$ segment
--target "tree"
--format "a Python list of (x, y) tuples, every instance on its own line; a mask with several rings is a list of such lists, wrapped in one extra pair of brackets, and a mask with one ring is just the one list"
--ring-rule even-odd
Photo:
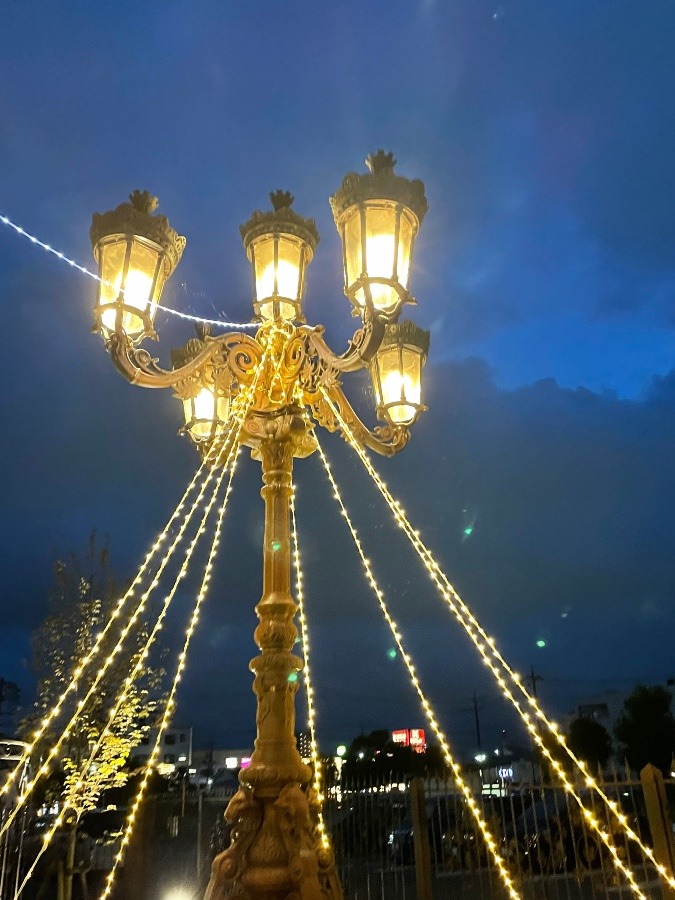
[(429, 745), (424, 753), (419, 753), (411, 748), (393, 742), (388, 730), (376, 730), (367, 735), (361, 734), (353, 740), (346, 754), (342, 776), (348, 780), (352, 778), (385, 779), (394, 776), (403, 778), (434, 773), (445, 773), (446, 766), (440, 747)]
[(612, 753), (612, 743), (610, 735), (601, 723), (586, 717), (579, 717), (571, 722), (567, 738), (568, 746), (577, 757), (586, 762), (592, 773), (605, 767)]
[[(110, 715), (147, 638), (147, 628), (142, 625), (134, 629), (121, 653), (117, 655), (81, 712), (61, 750), (62, 777), (55, 781), (69, 805), (63, 900), (71, 900), (78, 826), (83, 813), (96, 808), (103, 791), (123, 786), (131, 773), (125, 766), (131, 751), (138, 746), (150, 727), (157, 707), (161, 670), (146, 667), (137, 681), (130, 686), (108, 733), (107, 726)], [(96, 535), (92, 534), (84, 558), (71, 554), (67, 561), (59, 560), (55, 565), (55, 582), (49, 600), (49, 613), (32, 638), (33, 664), (38, 680), (35, 713), (21, 724), (27, 734), (52, 708), (71, 682), (74, 671), (89, 652), (109, 617), (119, 596), (117, 584), (110, 568), (107, 546), (98, 547)], [(109, 657), (120, 631), (111, 627), (94, 661), (81, 676), (59, 721), (68, 721), (81, 697), (86, 696), (97, 674), (101, 661)], [(54, 735), (45, 734), (36, 751), (38, 758), (44, 756), (48, 747), (55, 742)], [(99, 741), (100, 747), (84, 778), (79, 774)]]
[(622, 751), (631, 767), (640, 770), (648, 763), (652, 763), (666, 775), (670, 770), (670, 765), (675, 749), (675, 720), (671, 711), (671, 693), (665, 687), (638, 685), (624, 702), (623, 711), (614, 728), (615, 735), (622, 745)]

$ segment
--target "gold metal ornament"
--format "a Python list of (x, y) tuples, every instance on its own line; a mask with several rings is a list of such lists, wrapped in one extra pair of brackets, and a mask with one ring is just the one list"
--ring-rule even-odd
[[(421, 372), (429, 335), (411, 324), (394, 325), (403, 303), (412, 301), (396, 262), (389, 279), (366, 272), (348, 287), (348, 294), (358, 308), (363, 320), (342, 354), (333, 352), (325, 340), (323, 327), (305, 325), (302, 313), (306, 269), (319, 239), (313, 220), (303, 218), (291, 208), (292, 196), (276, 191), (271, 212), (255, 212), (241, 230), (255, 280), (254, 311), (260, 325), (254, 337), (239, 332), (216, 335), (203, 326), (185, 346), (172, 352), (172, 369), (164, 369), (124, 326), (127, 303), (119, 299), (112, 328), (104, 328), (99, 311), (97, 318), (114, 365), (130, 383), (149, 388), (171, 388), (184, 407), (185, 431), (209, 464), (222, 464), (208, 454), (237, 415), (238, 439), (261, 461), (265, 518), (263, 546), (263, 592), (256, 611), (259, 621), (254, 635), (260, 654), (251, 661), (257, 705), (257, 735), (250, 767), (240, 772), (240, 787), (225, 813), (232, 826), (232, 845), (215, 859), (206, 900), (342, 900), (331, 850), (321, 843), (313, 810), (318, 800), (312, 796), (310, 768), (302, 763), (295, 742), (295, 696), (303, 663), (292, 651), (298, 633), (294, 621), (298, 607), (291, 594), (291, 548), (290, 509), (293, 463), (318, 449), (314, 431), (318, 425), (387, 457), (399, 452), (408, 443), (411, 425), (421, 410)], [(393, 174), (394, 157), (381, 152), (370, 158), (370, 175), (348, 175), (331, 202), (339, 224), (355, 205), (366, 224), (377, 221), (378, 203), (386, 206), (395, 259), (404, 243), (409, 275), (413, 241), (426, 210), (423, 184)], [(169, 272), (179, 259), (185, 241), (151, 215), (151, 198), (143, 196), (103, 217), (96, 217), (92, 231), (96, 254), (110, 235), (122, 235), (125, 241), (154, 241)], [(368, 429), (351, 406), (342, 387), (343, 374), (366, 368), (377, 375), (374, 384), (380, 426)], [(398, 377), (404, 386), (392, 400), (381, 384), (396, 368), (385, 356), (392, 348), (398, 356)], [(393, 305), (376, 303), (378, 284), (393, 290)], [(414, 368), (414, 393), (406, 382)], [(142, 336), (153, 333), (144, 318)], [(410, 222), (410, 232), (404, 236), (402, 222)]]

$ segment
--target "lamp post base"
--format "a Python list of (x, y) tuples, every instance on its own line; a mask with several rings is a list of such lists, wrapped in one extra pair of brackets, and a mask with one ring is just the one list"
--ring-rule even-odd
[(284, 786), (277, 796), (261, 796), (247, 786), (242, 786), (228, 805), (226, 816), (233, 826), (233, 843), (215, 858), (205, 900), (334, 900), (342, 900), (342, 894), (336, 874), (331, 851), (317, 848), (306, 795), (298, 784), (289, 783)]

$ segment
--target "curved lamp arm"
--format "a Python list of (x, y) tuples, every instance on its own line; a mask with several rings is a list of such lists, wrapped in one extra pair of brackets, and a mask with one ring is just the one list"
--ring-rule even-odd
[(310, 350), (319, 357), (325, 367), (341, 373), (356, 371), (368, 365), (382, 343), (387, 325), (397, 321), (402, 306), (402, 302), (388, 314), (374, 309), (372, 301), (366, 300), (363, 315), (363, 326), (354, 333), (345, 352), (339, 355), (334, 353), (323, 338), (324, 326), (304, 329), (307, 336)]
[(319, 424), (330, 432), (341, 431), (346, 440), (349, 440), (344, 426), (348, 427), (355, 440), (360, 444), (383, 456), (393, 456), (405, 447), (410, 437), (410, 430), (407, 426), (385, 425), (376, 427), (373, 431), (369, 430), (353, 409), (339, 384), (334, 383), (326, 387), (321, 387), (307, 398), (314, 417)]
[(149, 388), (162, 388), (173, 387), (195, 376), (205, 365), (222, 368), (227, 367), (237, 380), (244, 382), (249, 380), (263, 352), (261, 345), (248, 335), (243, 333), (230, 333), (216, 337), (207, 337), (204, 349), (188, 362), (173, 370), (166, 370), (160, 367), (157, 360), (146, 349), (134, 347), (131, 339), (124, 334), (113, 333), (107, 342), (107, 346), (114, 364), (124, 377), (133, 384)]

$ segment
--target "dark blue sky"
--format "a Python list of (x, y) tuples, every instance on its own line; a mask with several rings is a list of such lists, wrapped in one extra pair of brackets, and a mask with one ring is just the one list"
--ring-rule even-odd
[[(334, 345), (343, 342), (354, 324), (341, 291), (340, 249), (326, 198), (377, 147), (394, 150), (402, 173), (425, 180), (431, 208), (419, 238), (413, 282), (417, 321), (433, 333), (427, 375), (429, 409), (405, 455), (378, 465), (436, 548), (449, 573), (521, 671), (533, 663), (546, 678), (539, 690), (552, 707), (563, 708), (606, 685), (675, 675), (672, 650), (675, 519), (674, 432), (675, 213), (674, 6), (657, 0), (530, 0), (381, 0), (328, 4), (296, 2), (30, 3), (8, 0), (0, 40), (0, 211), (86, 264), (91, 260), (88, 233), (91, 214), (121, 203), (132, 188), (149, 188), (188, 243), (182, 264), (165, 292), (165, 301), (188, 312), (248, 319), (250, 277), (237, 226), (279, 186), (294, 191), (298, 211), (315, 217), (323, 239), (309, 273), (308, 319), (325, 322)], [(83, 547), (92, 527), (107, 535), (119, 575), (131, 575), (191, 476), (197, 456), (175, 434), (181, 410), (169, 394), (134, 390), (117, 376), (90, 330), (93, 283), (3, 228), (0, 232), (0, 297), (3, 325), (0, 495), (1, 673), (30, 685), (24, 666), (28, 633), (44, 614), (53, 555)], [(331, 520), (320, 494), (324, 487), (315, 459), (298, 468), (300, 514), (313, 589), (321, 731), (327, 742), (350, 737), (360, 727), (411, 725), (420, 721), (402, 671), (385, 657), (389, 643), (360, 581), (338, 518)], [(257, 464), (246, 462), (234, 497), (229, 540), (183, 694), (181, 717), (196, 724), (201, 741), (240, 744), (251, 738), (251, 608), (259, 593)], [(474, 688), (485, 700), (486, 727), (496, 734), (506, 719), (463, 640), (401, 551), (387, 512), (365, 485), (352, 500), (365, 537), (376, 540), (383, 581), (397, 587), (391, 597), (443, 718), (462, 746), (469, 746), (467, 704)], [(190, 332), (165, 316), (158, 319), (163, 357)], [(360, 478), (356, 463), (331, 439), (327, 445), (350, 486)], [(366, 382), (355, 377), (351, 390), (367, 404)]]

